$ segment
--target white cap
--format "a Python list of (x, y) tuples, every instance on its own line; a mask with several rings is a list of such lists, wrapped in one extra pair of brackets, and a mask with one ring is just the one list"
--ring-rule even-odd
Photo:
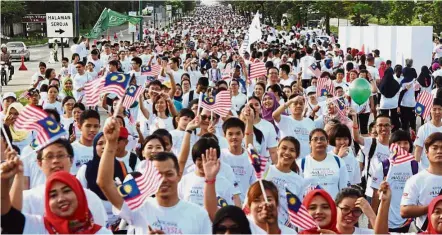
[(316, 93), (316, 87), (312, 86), (310, 86), (306, 89), (306, 93), (307, 95), (311, 93)]
[(7, 98), (12, 97), (15, 99), (17, 99), (16, 95), (14, 94), (16, 93), (11, 92), (7, 92), (3, 94), (2, 99), (3, 100)]

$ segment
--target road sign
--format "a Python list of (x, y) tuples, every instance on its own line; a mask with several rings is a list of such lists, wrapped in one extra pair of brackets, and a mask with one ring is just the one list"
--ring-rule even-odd
[(46, 13), (47, 32), (47, 36), (50, 37), (65, 38), (69, 38), (74, 36), (73, 25), (73, 20), (72, 13)]
[[(136, 24), (131, 24), (129, 21), (128, 33), (135, 33), (137, 29)], [(135, 11), (131, 11), (127, 13), (129, 14), (127, 15), (132, 16), (137, 16), (137, 12)]]

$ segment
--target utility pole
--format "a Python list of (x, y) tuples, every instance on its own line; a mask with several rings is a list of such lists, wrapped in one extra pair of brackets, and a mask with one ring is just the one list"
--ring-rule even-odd
[(79, 9), (79, 0), (75, 0), (74, 2), (74, 6), (75, 22), (75, 36), (79, 37), (80, 35), (80, 26)]
[(140, 19), (139, 26), (139, 41), (142, 42), (143, 40), (143, 28), (142, 24), (143, 20), (142, 13), (142, 0), (139, 0), (139, 15)]

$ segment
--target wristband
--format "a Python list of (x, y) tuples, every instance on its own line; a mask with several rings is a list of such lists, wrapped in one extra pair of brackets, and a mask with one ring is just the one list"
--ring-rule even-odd
[(359, 129), (359, 126), (353, 126), (353, 129)]
[(245, 135), (248, 136), (252, 134), (250, 132), (246, 132)]
[(214, 184), (216, 180), (217, 179), (210, 180), (206, 179), (205, 182), (207, 184)]
[(186, 130), (187, 133), (192, 134), (192, 130)]

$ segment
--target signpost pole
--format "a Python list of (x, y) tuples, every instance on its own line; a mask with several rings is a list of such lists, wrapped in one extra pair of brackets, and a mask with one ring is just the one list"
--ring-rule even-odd
[(136, 42), (135, 41), (135, 34), (136, 33), (132, 32), (132, 43)]
[(61, 46), (62, 58), (61, 59), (65, 58), (64, 57), (64, 44), (63, 37), (61, 37)]

